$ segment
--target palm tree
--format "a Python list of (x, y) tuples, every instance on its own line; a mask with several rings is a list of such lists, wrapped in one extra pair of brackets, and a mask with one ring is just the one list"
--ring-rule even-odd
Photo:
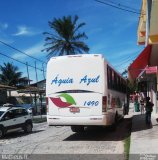
[(71, 55), (81, 53), (79, 54), (83, 53), (83, 51), (87, 53), (89, 50), (88, 46), (82, 41), (80, 40), (87, 39), (87, 37), (85, 33), (84, 32), (80, 33), (79, 30), (81, 27), (85, 25), (85, 23), (81, 23), (77, 24), (78, 18), (79, 20), (78, 16), (76, 16), (73, 18), (70, 16), (65, 17), (64, 15), (64, 17), (56, 19), (55, 17), (53, 21), (49, 21), (48, 23), (50, 27), (54, 32), (55, 33), (50, 33), (46, 32), (42, 33), (47, 36), (45, 39), (46, 42), (44, 46), (49, 46), (42, 51), (48, 51), (48, 57), (54, 56)]
[(121, 75), (125, 77), (127, 77), (128, 72), (126, 68), (122, 73)]
[(17, 71), (19, 70), (17, 66), (15, 66), (11, 63), (4, 63), (4, 66), (0, 65), (0, 83), (3, 84), (10, 86), (18, 86), (19, 84), (20, 83), (24, 80), (26, 80), (26, 77), (22, 77), (22, 72)]

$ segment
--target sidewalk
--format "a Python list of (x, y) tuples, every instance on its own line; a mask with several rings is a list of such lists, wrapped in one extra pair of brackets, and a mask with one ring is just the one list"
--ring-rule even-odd
[(138, 113), (133, 113), (132, 126), (131, 136), (130, 153), (129, 160), (142, 159), (148, 156), (148, 158), (152, 158), (153, 160), (158, 159), (158, 124), (156, 120), (157, 116), (153, 115), (152, 114), (151, 122), (152, 120), (152, 124), (150, 127), (145, 124), (145, 114), (143, 115), (140, 114), (140, 112), (136, 112)]

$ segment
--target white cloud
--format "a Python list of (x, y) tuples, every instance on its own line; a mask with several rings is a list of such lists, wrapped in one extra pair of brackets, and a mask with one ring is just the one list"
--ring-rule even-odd
[[(31, 56), (35, 56), (38, 55), (39, 57), (47, 54), (43, 52), (40, 51), (44, 48), (43, 46), (43, 42), (39, 42), (41, 43), (38, 43), (33, 46), (29, 48), (24, 50), (25, 53)], [(12, 57), (17, 59), (26, 58), (27, 56), (21, 53), (14, 53), (12, 56)]]
[[(0, 29), (0, 41), (2, 41), (9, 44), (11, 44), (15, 41), (11, 38), (10, 38), (9, 34), (8, 36), (4, 31), (3, 33)], [(3, 44), (1, 43), (0, 43), (1, 46)]]
[[(14, 41), (7, 33), (5, 30), (8, 29), (9, 25), (6, 23), (1, 23), (0, 21), (0, 41), (2, 41), (9, 44), (13, 43)], [(1, 42), (0, 45), (3, 45)]]
[(3, 30), (8, 28), (8, 24), (6, 23), (0, 23), (0, 29), (4, 29)]
[(35, 31), (35, 30), (29, 27), (23, 26), (18, 26), (17, 28), (17, 32), (12, 35), (15, 36), (30, 36), (35, 35), (41, 33), (39, 31)]

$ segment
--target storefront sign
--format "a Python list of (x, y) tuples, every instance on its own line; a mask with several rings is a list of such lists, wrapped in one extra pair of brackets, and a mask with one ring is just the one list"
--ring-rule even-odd
[(152, 74), (157, 73), (157, 66), (153, 66), (155, 67), (147, 67), (145, 70), (147, 75), (148, 74)]

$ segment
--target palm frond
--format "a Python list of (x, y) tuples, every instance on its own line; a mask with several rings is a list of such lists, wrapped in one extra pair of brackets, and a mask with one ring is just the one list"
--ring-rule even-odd
[(0, 82), (7, 85), (11, 86), (15, 86), (19, 83), (19, 79), (23, 78), (22, 77), (22, 72), (17, 71), (19, 70), (17, 66), (15, 66), (11, 63), (4, 63), (2, 67), (2, 65), (0, 65), (0, 73), (1, 71), (0, 76)]
[(73, 18), (70, 16), (65, 16), (61, 18), (55, 18), (51, 21), (48, 22), (48, 23), (50, 27), (53, 31), (55, 33), (50, 33), (46, 32), (42, 33), (46, 36), (45, 41), (46, 42), (44, 46), (48, 46), (46, 48), (41, 51), (45, 51), (48, 53), (47, 57), (55, 56), (59, 55), (58, 56), (74, 54), (82, 53), (84, 50), (84, 52), (88, 52), (89, 50), (88, 46), (82, 41), (80, 40), (82, 39), (86, 39), (88, 38), (86, 34), (84, 32), (80, 33), (79, 30), (79, 29), (85, 25), (85, 23), (81, 23), (77, 24), (79, 18), (76, 14)]
[(79, 33), (73, 37), (73, 41), (74, 40), (87, 39), (88, 38), (84, 32), (83, 33)]

